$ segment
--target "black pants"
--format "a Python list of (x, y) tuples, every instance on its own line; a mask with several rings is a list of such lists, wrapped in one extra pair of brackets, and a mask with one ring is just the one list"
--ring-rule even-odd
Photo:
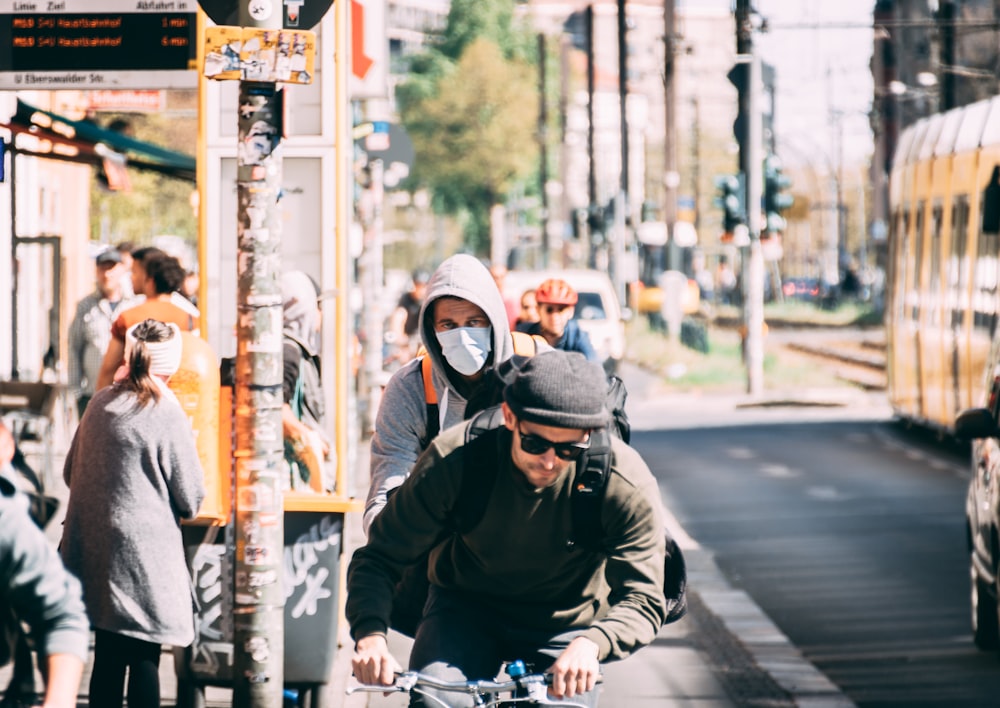
[[(13, 652), (13, 669), (10, 681), (4, 695), (4, 699), (0, 705), (17, 705), (16, 700), (22, 699), (33, 702), (35, 695), (35, 684), (34, 659), (27, 635), (18, 626), (18, 633)], [(39, 660), (39, 669), (44, 671), (45, 667), (44, 661)]]
[[(583, 629), (554, 632), (514, 626), (509, 622), (497, 617), (495, 613), (456, 593), (431, 585), (425, 614), (416, 633), (409, 660), (409, 668), (449, 681), (491, 679), (497, 674), (503, 661), (520, 659), (531, 665), (534, 671), (546, 671), (573, 639), (583, 633)], [(471, 698), (457, 693), (426, 691), (453, 708), (470, 708), (474, 705)], [(591, 691), (571, 699), (594, 708), (598, 705), (599, 689)], [(424, 701), (420, 695), (411, 698), (411, 707), (422, 708), (440, 705), (431, 701)]]
[(161, 652), (161, 644), (155, 644), (113, 633), (98, 628), (95, 632), (94, 662), (89, 689), (89, 703), (92, 708), (122, 708), (126, 669), (128, 670), (128, 708), (160, 708), (160, 691), (158, 669)]

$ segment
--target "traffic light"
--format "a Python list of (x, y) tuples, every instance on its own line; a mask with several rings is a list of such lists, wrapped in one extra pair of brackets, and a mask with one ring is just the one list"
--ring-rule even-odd
[(770, 154), (765, 158), (764, 167), (764, 195), (765, 233), (776, 233), (784, 231), (786, 223), (782, 213), (793, 205), (794, 199), (792, 195), (786, 191), (791, 187), (791, 180), (783, 172), (780, 160), (776, 155)]
[(607, 221), (604, 207), (597, 204), (592, 204), (588, 207), (587, 216), (588, 229), (591, 235), (598, 234), (603, 235), (606, 231)]
[(743, 174), (725, 175), (716, 176), (715, 183), (718, 192), (713, 204), (723, 210), (723, 231), (731, 237), (738, 225), (746, 224), (744, 207), (745, 199), (745, 188)]
[(738, 91), (738, 113), (733, 125), (734, 136), (742, 151), (747, 143), (747, 134), (748, 120), (745, 113), (746, 99), (749, 89), (749, 66), (745, 63), (736, 63), (727, 74), (727, 78)]

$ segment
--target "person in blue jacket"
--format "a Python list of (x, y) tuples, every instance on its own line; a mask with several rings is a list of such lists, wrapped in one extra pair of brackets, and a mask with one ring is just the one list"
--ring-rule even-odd
[(581, 353), (590, 361), (600, 362), (600, 358), (587, 335), (573, 318), (578, 295), (574, 288), (562, 279), (548, 279), (539, 285), (535, 292), (539, 321), (532, 323), (519, 323), (516, 329), (533, 335), (537, 334), (542, 336), (553, 348)]

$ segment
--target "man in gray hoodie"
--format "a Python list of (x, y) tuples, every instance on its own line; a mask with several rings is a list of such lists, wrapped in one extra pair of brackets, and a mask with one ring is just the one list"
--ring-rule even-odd
[(502, 297), (486, 267), (473, 256), (459, 254), (446, 259), (432, 275), (419, 316), (420, 333), (432, 365), (432, 381), (438, 403), (439, 421), (429, 421), (420, 357), (409, 362), (393, 374), (385, 390), (378, 412), (371, 444), (371, 481), (363, 519), (365, 533), (385, 505), (388, 493), (401, 485), (436, 431), (443, 430), (464, 420), (467, 401), (477, 393), (489, 370), (512, 356), (514, 352), (506, 310)]

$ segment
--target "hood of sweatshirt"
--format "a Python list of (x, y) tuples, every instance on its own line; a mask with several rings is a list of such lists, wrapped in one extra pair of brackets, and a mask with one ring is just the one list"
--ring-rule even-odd
[(420, 313), (420, 329), (422, 342), (432, 360), (435, 373), (445, 378), (450, 386), (464, 396), (467, 392), (468, 384), (445, 360), (433, 326), (433, 306), (435, 301), (443, 297), (458, 297), (475, 304), (483, 310), (492, 324), (492, 350), (486, 364), (487, 369), (509, 358), (513, 353), (513, 345), (503, 298), (487, 268), (477, 258), (464, 254), (457, 254), (445, 260), (435, 271), (428, 285), (427, 291)]

